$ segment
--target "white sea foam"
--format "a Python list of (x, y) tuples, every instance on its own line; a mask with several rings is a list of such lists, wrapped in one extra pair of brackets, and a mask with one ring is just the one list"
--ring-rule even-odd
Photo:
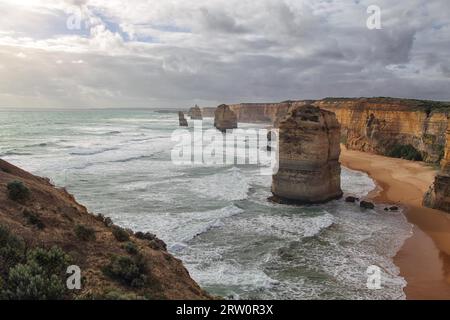
[[(133, 112), (121, 113), (100, 111), (91, 113), (89, 119), (82, 113), (50, 114), (46, 116), (56, 118), (48, 128), (36, 124), (33, 118), (27, 120), (27, 114), (19, 116), (22, 122), (16, 125), (27, 130), (13, 132), (7, 121), (0, 118), (0, 136), (8, 137), (8, 148), (4, 151), (15, 152), (4, 158), (30, 171), (53, 179), (60, 185), (64, 185), (94, 212), (100, 212), (113, 218), (116, 223), (135, 230), (155, 233), (167, 243), (170, 251), (183, 260), (194, 279), (214, 294), (243, 298), (280, 299), (337, 299), (402, 299), (405, 282), (391, 259), (411, 232), (411, 227), (402, 214), (360, 210), (358, 206), (339, 201), (317, 206), (295, 207), (274, 204), (267, 200), (270, 195), (271, 177), (260, 176), (258, 167), (215, 167), (175, 166), (170, 162), (171, 130), (177, 128), (177, 115), (162, 115), (149, 112)], [(363, 197), (376, 186), (366, 174), (342, 168), (342, 186), (345, 193)], [(367, 291), (365, 271), (369, 265), (379, 265), (383, 270), (383, 290)], [(210, 118), (203, 123), (205, 129), (213, 126)], [(239, 124), (245, 128), (257, 127), (251, 124)], [(60, 141), (54, 141), (55, 131)], [(75, 122), (83, 125), (68, 125)]]

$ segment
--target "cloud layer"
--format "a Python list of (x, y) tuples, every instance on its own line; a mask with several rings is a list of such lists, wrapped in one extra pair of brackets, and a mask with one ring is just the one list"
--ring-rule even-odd
[(376, 4), (382, 9), (382, 30), (370, 30), (366, 27), (367, 7), (375, 2), (362, 0), (144, 0), (0, 0), (0, 106), (7, 107), (185, 107), (196, 103), (207, 106), (244, 101), (278, 101), (290, 99), (322, 98), (329, 96), (389, 96), (445, 100), (450, 100), (450, 2), (439, 0), (377, 0)]

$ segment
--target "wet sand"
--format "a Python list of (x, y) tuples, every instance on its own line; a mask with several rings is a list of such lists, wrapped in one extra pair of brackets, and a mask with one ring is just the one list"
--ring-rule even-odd
[(445, 212), (422, 207), (422, 197), (434, 180), (436, 169), (423, 163), (391, 158), (355, 151), (346, 150), (343, 146), (341, 158), (342, 165), (351, 169), (366, 172), (376, 181), (378, 188), (367, 197), (377, 203), (396, 204), (403, 207), (407, 218), (414, 225), (412, 237), (407, 240), (397, 255), (394, 260), (408, 284), (405, 290), (407, 299), (450, 299), (450, 214)]

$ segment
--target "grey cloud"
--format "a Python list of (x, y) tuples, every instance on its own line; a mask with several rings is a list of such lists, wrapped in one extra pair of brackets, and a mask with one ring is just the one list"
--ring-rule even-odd
[[(100, 7), (102, 14), (118, 24), (123, 23), (134, 28), (137, 39), (150, 36), (158, 38), (158, 43), (130, 42), (106, 30), (107, 24), (99, 24), (101, 31), (86, 37), (60, 38), (61, 29), (44, 41), (37, 41), (35, 34), (29, 29), (25, 30), (31, 39), (15, 44), (15, 39), (3, 38), (0, 31), (0, 106), (111, 107), (182, 107), (200, 102), (212, 106), (219, 104), (246, 101), (280, 101), (290, 99), (321, 98), (328, 96), (389, 96), (449, 100), (450, 31), (450, 18), (442, 13), (437, 1), (379, 1), (383, 9), (385, 22), (382, 30), (368, 30), (365, 25), (365, 4), (342, 1), (318, 1), (264, 0), (251, 2), (234, 0), (194, 1), (155, 2), (153, 7), (146, 7), (146, 1), (134, 0), (126, 10), (120, 10), (119, 1), (109, 0)], [(145, 34), (140, 34), (142, 24), (174, 26), (173, 30), (145, 30)], [(8, 25), (14, 29), (14, 21), (8, 20)], [(133, 11), (137, 4), (142, 4), (139, 10)], [(176, 32), (177, 28), (193, 32)], [(84, 64), (71, 64), (82, 59)], [(22, 51), (26, 58), (17, 57)], [(55, 12), (57, 19), (63, 19)]]

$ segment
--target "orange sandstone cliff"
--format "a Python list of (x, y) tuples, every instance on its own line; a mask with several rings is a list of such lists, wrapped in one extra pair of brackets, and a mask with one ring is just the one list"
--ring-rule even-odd
[(328, 98), (323, 100), (311, 101), (289, 101), (278, 103), (258, 103), (250, 104), (246, 103), (230, 105), (230, 109), (234, 111), (239, 122), (267, 122), (278, 126), (280, 121), (288, 114), (289, 110), (301, 105), (312, 104), (326, 110), (334, 112), (341, 125), (341, 142), (345, 144), (347, 148), (389, 156), (406, 158), (416, 160), (423, 160), (430, 163), (438, 163), (443, 157), (446, 140), (447, 120), (449, 116), (450, 104), (441, 102), (390, 98)]
[(450, 212), (450, 126), (446, 133), (447, 140), (444, 157), (441, 163), (441, 171), (436, 175), (435, 180), (433, 184), (425, 195), (423, 204), (428, 207), (445, 211)]

